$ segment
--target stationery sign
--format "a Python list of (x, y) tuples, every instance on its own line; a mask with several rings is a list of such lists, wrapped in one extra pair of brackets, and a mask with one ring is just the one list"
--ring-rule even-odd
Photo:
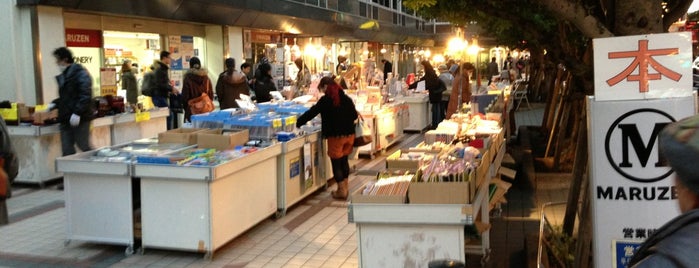
[[(593, 244), (595, 267), (617, 267), (620, 262), (618, 250), (620, 240), (641, 243), (665, 223), (679, 214), (676, 192), (673, 181), (673, 170), (662, 161), (658, 147), (658, 134), (668, 124), (694, 114), (695, 96), (678, 98), (669, 98), (631, 101), (626, 100), (610, 101), (597, 101), (594, 97), (590, 97), (587, 104), (590, 158), (590, 199), (592, 208)], [(624, 258), (629, 258), (628, 252), (624, 252)]]
[(683, 97), (692, 95), (692, 50), (691, 45), (692, 37), (690, 32), (669, 33), (603, 38), (593, 39), (594, 55), (594, 69), (595, 101), (622, 100), (632, 100), (671, 97)]

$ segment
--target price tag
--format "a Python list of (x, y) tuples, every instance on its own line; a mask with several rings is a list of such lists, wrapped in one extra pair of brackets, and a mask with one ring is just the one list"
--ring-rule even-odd
[(277, 119), (273, 119), (272, 124), (273, 128), (281, 128), (282, 126), (282, 122), (281, 118), (275, 118)]
[(136, 113), (135, 118), (135, 122), (141, 122), (150, 120), (150, 112), (138, 112), (140, 113)]
[(0, 114), (3, 118), (5, 120), (18, 120), (18, 112), (17, 103), (11, 103), (11, 108), (4, 108), (0, 109)]
[(286, 118), (285, 119), (285, 126), (294, 125), (296, 122), (296, 118), (295, 116), (291, 116)]

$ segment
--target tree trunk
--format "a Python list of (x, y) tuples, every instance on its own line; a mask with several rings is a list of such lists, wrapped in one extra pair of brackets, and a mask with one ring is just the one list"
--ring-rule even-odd
[(661, 0), (634, 0), (630, 1), (615, 1), (615, 27), (613, 31), (615, 35), (619, 36), (634, 35), (664, 32), (662, 16), (663, 12), (662, 9)]

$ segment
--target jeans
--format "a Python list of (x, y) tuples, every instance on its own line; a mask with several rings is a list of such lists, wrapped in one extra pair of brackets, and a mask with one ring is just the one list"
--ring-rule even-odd
[[(168, 102), (168, 97), (158, 96), (152, 96), (152, 101), (155, 107), (169, 107)], [(173, 126), (173, 119), (176, 119), (176, 116), (172, 110), (171, 109), (169, 115), (166, 120), (167, 122), (167, 130), (171, 130)]]
[(348, 156), (343, 156), (343, 157), (336, 159), (331, 159), (331, 164), (333, 172), (333, 176), (334, 180), (338, 183), (343, 181), (349, 177), (350, 173), (350, 168), (348, 158)]
[(61, 123), (59, 127), (60, 131), (61, 143), (63, 156), (71, 155), (76, 153), (75, 147), (76, 143), (78, 147), (83, 152), (92, 150), (89, 140), (90, 136), (90, 120), (82, 120), (75, 128), (68, 123)]
[(435, 129), (439, 123), (443, 120), (445, 116), (443, 113), (444, 110), (442, 106), (443, 106), (442, 102), (441, 101), (439, 102), (431, 103), (432, 107), (431, 109), (432, 117), (432, 128)]

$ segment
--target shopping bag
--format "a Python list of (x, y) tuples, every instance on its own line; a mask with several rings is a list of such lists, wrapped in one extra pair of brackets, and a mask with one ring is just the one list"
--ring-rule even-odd
[(356, 147), (365, 146), (363, 145), (369, 144), (373, 141), (370, 128), (366, 125), (366, 123), (363, 118), (359, 115), (357, 122), (355, 125), (355, 137), (353, 146)]
[(198, 114), (210, 112), (214, 110), (214, 106), (213, 102), (210, 97), (206, 93), (202, 93), (202, 95), (196, 98), (189, 100), (188, 103), (189, 106), (192, 114)]

